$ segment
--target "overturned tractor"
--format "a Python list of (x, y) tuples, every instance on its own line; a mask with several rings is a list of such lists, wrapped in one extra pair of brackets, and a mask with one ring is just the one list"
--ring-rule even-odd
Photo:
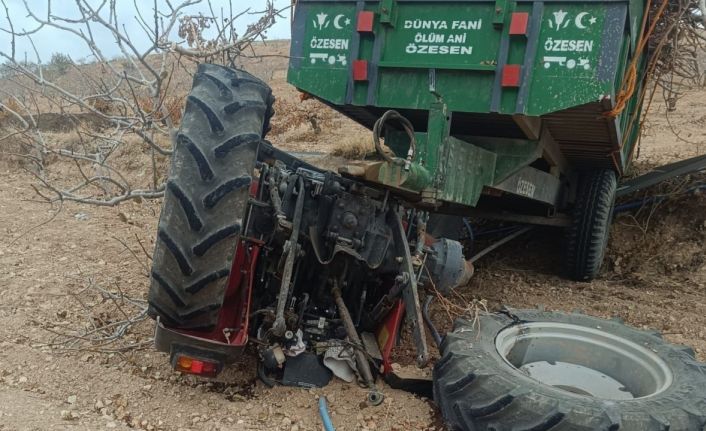
[[(573, 3), (382, 0), (378, 2), (303, 0), (296, 6), (289, 77), (294, 86), (371, 128), (379, 159), (340, 167), (338, 173), (322, 170), (273, 147), (266, 139), (274, 100), (268, 85), (244, 71), (200, 64), (177, 138), (155, 250), (149, 299), (150, 314), (157, 319), (156, 344), (180, 371), (213, 378), (251, 343), (257, 348), (260, 378), (267, 384), (323, 386), (335, 375), (350, 381), (357, 379), (369, 388), (368, 402), (377, 405), (385, 394), (377, 378), (393, 376), (390, 358), (403, 324), (410, 326), (418, 367), (428, 366), (429, 350), (420, 296), (427, 288), (443, 294), (466, 284), (473, 274), (473, 262), (488, 250), (466, 257), (453, 225), (475, 218), (554, 226), (567, 230), (565, 274), (583, 282), (598, 275), (606, 245), (618, 180), (629, 164), (637, 133), (634, 120), (641, 110), (638, 96), (620, 91), (620, 79), (630, 63), (641, 77), (644, 64), (634, 46), (643, 12), (639, 1)], [(532, 311), (506, 310), (481, 316), (480, 330), (462, 320), (438, 343), (442, 359), (435, 364), (431, 393), (452, 429), (569, 429), (682, 430), (701, 429), (706, 422), (703, 392), (706, 367), (694, 359), (693, 352), (664, 342), (658, 335), (582, 315)], [(436, 26), (434, 41), (425, 26)]]

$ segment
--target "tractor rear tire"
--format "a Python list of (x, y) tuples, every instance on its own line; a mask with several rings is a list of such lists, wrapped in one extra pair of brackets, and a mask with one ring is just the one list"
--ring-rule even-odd
[[(703, 430), (706, 423), (706, 364), (696, 361), (692, 348), (669, 344), (656, 333), (631, 328), (618, 321), (599, 319), (585, 315), (531, 310), (512, 310), (512, 312), (482, 315), (476, 322), (457, 320), (452, 331), (446, 335), (440, 347), (441, 359), (435, 364), (433, 372), (434, 398), (450, 430), (478, 431), (533, 430), (675, 431)], [(588, 367), (590, 374), (582, 374), (581, 366)]]
[(615, 173), (611, 170), (606, 169), (587, 172), (581, 176), (577, 194), (576, 203), (572, 213), (572, 223), (568, 229), (567, 235), (566, 266), (569, 278), (578, 281), (589, 281), (595, 278), (600, 272), (608, 242), (610, 227), (612, 221), (617, 182)]
[(269, 127), (273, 99), (271, 90), (264, 82), (245, 72), (211, 64), (200, 64), (194, 77), (192, 89), (187, 98), (185, 110), (177, 136), (160, 217), (151, 275), (151, 285), (148, 297), (148, 313), (168, 327), (196, 331), (211, 331), (216, 326), (223, 301), (237, 244), (248, 203), (249, 191), (256, 162), (258, 147)]

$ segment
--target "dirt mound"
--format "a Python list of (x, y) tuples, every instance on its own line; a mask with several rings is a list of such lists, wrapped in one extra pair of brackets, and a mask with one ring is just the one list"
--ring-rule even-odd
[(703, 274), (706, 257), (704, 247), (706, 237), (706, 175), (702, 175), (681, 183), (670, 183), (648, 190), (628, 201), (637, 204), (646, 197), (658, 195), (666, 198), (646, 202), (632, 211), (622, 213), (616, 216), (608, 253), (607, 268), (613, 277), (628, 277), (636, 281), (649, 280), (653, 282), (662, 280), (666, 283), (672, 283), (675, 277), (684, 280), (690, 280)]
[[(31, 118), (27, 116), (23, 117), (25, 121), (29, 124), (36, 120), (38, 129), (43, 132), (68, 132), (74, 130), (82, 125), (93, 130), (99, 130), (110, 126), (111, 122), (94, 113), (85, 113), (67, 114), (47, 112), (36, 115)], [(0, 129), (20, 128), (23, 126), (16, 117), (7, 115), (0, 117)]]

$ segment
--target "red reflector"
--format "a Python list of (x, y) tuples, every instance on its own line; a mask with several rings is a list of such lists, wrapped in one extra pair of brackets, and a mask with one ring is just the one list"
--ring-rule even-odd
[(215, 363), (209, 362), (204, 362), (202, 368), (202, 372), (205, 373), (211, 373), (215, 371), (216, 371), (217, 368)]
[(204, 362), (197, 360), (193, 360), (190, 369), (193, 373), (198, 374), (202, 373), (204, 365)]
[(354, 60), (353, 63), (353, 81), (367, 81), (368, 77), (368, 64), (367, 60)]
[(509, 35), (527, 35), (527, 30), (529, 18), (529, 13), (525, 12), (516, 12), (512, 13), (510, 26), (509, 29)]
[(254, 196), (253, 197), (257, 196), (257, 195), (259, 188), (259, 183), (256, 181), (252, 181), (250, 185), (249, 192), (250, 196)]
[(174, 368), (178, 371), (185, 373), (200, 375), (206, 377), (214, 377), (218, 374), (219, 368), (219, 363), (208, 360), (196, 359), (195, 358), (183, 355), (179, 355), (174, 362)]
[(357, 32), (373, 32), (374, 12), (370, 11), (361, 11), (358, 13), (357, 26)]
[(502, 87), (520, 87), (521, 69), (521, 65), (504, 65), (502, 72), (502, 78), (501, 83)]

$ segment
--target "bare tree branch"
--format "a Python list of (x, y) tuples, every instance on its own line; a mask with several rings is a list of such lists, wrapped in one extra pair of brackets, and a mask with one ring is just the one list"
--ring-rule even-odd
[[(8, 49), (0, 48), (0, 59), (5, 61), (2, 71), (0, 93), (0, 127), (4, 130), (0, 137), (0, 153), (24, 160), (36, 168), (32, 173), (38, 181), (37, 193), (50, 202), (72, 201), (109, 207), (129, 200), (160, 198), (165, 192), (165, 170), (175, 142), (176, 132), (185, 100), (185, 90), (172, 84), (174, 73), (193, 70), (194, 64), (184, 65), (182, 58), (233, 65), (235, 59), (255, 41), (265, 39), (267, 30), (281, 14), (269, 0), (257, 20), (238, 35), (234, 20), (251, 12), (249, 7), (234, 15), (232, 5), (227, 14), (223, 11), (216, 18), (210, 1), (204, 6), (211, 16), (185, 14), (186, 10), (202, 1), (198, 0), (151, 2), (151, 17), (143, 2), (132, 1), (136, 12), (130, 16), (119, 16), (114, 0), (74, 0), (72, 15), (53, 10), (51, 0), (46, 0), (46, 13), (34, 2), (22, 0), (20, 9), (2, 0), (7, 27), (0, 30), (11, 37)], [(34, 43), (37, 33), (47, 27), (81, 41), (95, 63), (77, 64), (67, 55), (45, 62)], [(46, 129), (48, 124), (58, 120), (73, 138), (61, 143)], [(22, 38), (32, 49), (34, 61), (18, 60), (17, 43)], [(101, 44), (96, 35), (108, 33), (111, 37), (110, 43), (121, 55), (115, 59), (108, 58), (109, 45)], [(19, 30), (12, 19), (19, 14), (26, 15), (31, 22), (28, 30)], [(140, 159), (139, 168), (146, 175), (134, 176), (135, 167), (125, 167), (126, 159)], [(125, 23), (131, 19), (138, 23), (143, 34), (130, 34)], [(80, 78), (78, 83), (70, 83), (63, 76), (69, 69)], [(72, 170), (68, 173), (57, 168), (48, 173), (48, 160)], [(206, 31), (212, 24), (216, 35)], [(181, 39), (173, 39), (176, 32)]]

